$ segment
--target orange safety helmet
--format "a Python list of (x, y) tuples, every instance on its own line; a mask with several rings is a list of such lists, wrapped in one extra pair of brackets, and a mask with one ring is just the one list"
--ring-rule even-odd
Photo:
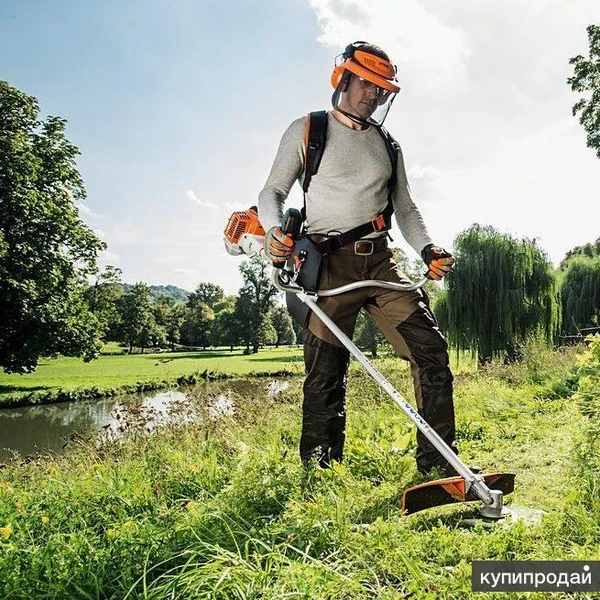
[[(391, 61), (373, 52), (377, 48), (364, 41), (356, 41), (346, 47), (343, 53), (338, 56), (331, 77), (331, 83), (335, 90), (332, 99), (333, 106), (351, 118), (360, 122), (374, 124), (380, 126), (383, 122), (396, 95), (400, 90), (396, 76), (397, 68)], [(379, 108), (368, 120), (352, 114), (340, 108), (339, 103), (347, 88), (352, 74), (376, 86), (382, 93), (378, 100)]]
[(396, 76), (397, 70), (395, 65), (389, 61), (379, 56), (360, 49), (368, 43), (360, 40), (347, 46), (344, 52), (340, 56), (342, 61), (334, 67), (331, 77), (332, 86), (337, 89), (346, 70), (376, 85), (394, 93), (398, 93), (401, 88), (397, 85), (397, 80)]

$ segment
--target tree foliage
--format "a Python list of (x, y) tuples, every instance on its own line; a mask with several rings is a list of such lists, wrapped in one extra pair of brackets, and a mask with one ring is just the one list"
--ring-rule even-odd
[(589, 96), (580, 99), (572, 108), (573, 117), (580, 112), (579, 121), (583, 126), (587, 134), (587, 146), (596, 150), (596, 154), (600, 159), (600, 25), (588, 25), (587, 31), (589, 46), (589, 55), (587, 59), (580, 54), (570, 59), (569, 63), (574, 65), (574, 75), (567, 80), (574, 92), (589, 94)]
[(101, 325), (90, 311), (85, 295), (88, 288), (87, 277), (95, 272), (98, 252), (106, 246), (80, 219), (76, 203), (85, 198), (85, 189), (76, 165), (79, 150), (65, 138), (65, 120), (51, 116), (42, 121), (38, 120), (38, 101), (0, 80), (0, 365), (8, 372), (25, 372), (34, 370), (40, 356), (56, 353), (83, 356), (88, 360), (97, 355), (100, 347)]
[(592, 243), (588, 243), (581, 246), (577, 246), (566, 253), (565, 258), (561, 261), (560, 265), (560, 269), (564, 270), (567, 266), (569, 261), (572, 257), (578, 256), (582, 256), (591, 258), (600, 256), (600, 237)]
[(518, 240), (506, 234), (501, 234), (492, 227), (484, 227), (476, 224), (457, 236), (455, 244), (456, 265), (447, 278), (447, 290), (436, 302), (435, 311), (443, 331), (447, 333), (451, 343), (458, 349), (476, 351), (481, 363), (495, 356), (507, 356), (514, 359), (516, 349), (526, 338), (529, 333), (538, 332), (551, 340), (556, 336), (560, 310), (555, 273), (545, 253), (531, 240)]
[(190, 346), (201, 346), (205, 348), (211, 343), (212, 337), (212, 328), (215, 317), (214, 312), (208, 305), (197, 300), (193, 301), (188, 300), (185, 317), (181, 331), (181, 340), (183, 344)]
[(257, 256), (242, 262), (239, 268), (245, 283), (240, 290), (236, 306), (236, 314), (240, 328), (241, 336), (248, 349), (252, 347), (252, 353), (257, 353), (260, 343), (264, 343), (265, 327), (267, 316), (277, 294), (277, 290), (270, 281), (270, 272), (272, 267), (259, 257)]
[(116, 340), (118, 337), (118, 331), (121, 319), (118, 309), (120, 299), (123, 295), (123, 286), (121, 282), (121, 270), (113, 266), (109, 265), (100, 273), (99, 273), (93, 286), (88, 289), (87, 294), (90, 310), (97, 318), (102, 328), (103, 336), (103, 340)]
[(221, 301), (224, 297), (224, 290), (219, 286), (209, 282), (200, 282), (195, 291), (188, 297), (188, 305), (192, 305), (199, 302), (205, 304), (212, 309), (217, 302)]
[(359, 347), (370, 351), (373, 358), (378, 357), (378, 347), (383, 344), (387, 343), (386, 337), (382, 334), (373, 318), (367, 313), (361, 310), (357, 318), (355, 335), (354, 336), (356, 343)]
[(270, 320), (276, 335), (274, 345), (277, 347), (282, 344), (294, 344), (296, 341), (296, 335), (294, 331), (291, 318), (285, 306), (275, 306), (271, 311), (270, 316)]
[(600, 257), (575, 256), (569, 260), (564, 274), (561, 288), (562, 306), (562, 330), (565, 335), (579, 335), (581, 330), (598, 326), (600, 317)]
[(119, 331), (119, 340), (128, 345), (130, 355), (135, 347), (143, 349), (160, 345), (166, 342), (166, 334), (163, 328), (157, 324), (153, 309), (149, 287), (145, 284), (140, 282), (135, 284), (128, 293), (124, 294), (119, 302), (119, 309), (121, 320)]

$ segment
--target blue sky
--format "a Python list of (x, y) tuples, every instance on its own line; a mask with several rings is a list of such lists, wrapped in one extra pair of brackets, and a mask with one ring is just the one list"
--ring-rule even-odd
[[(535, 237), (556, 263), (571, 246), (592, 241), (600, 235), (600, 162), (585, 145), (585, 135), (569, 111), (576, 98), (564, 82), (570, 73), (568, 57), (587, 51), (586, 24), (600, 21), (599, 2), (587, 0), (566, 3), (550, 0), (488, 0), (476, 4), (467, 0), (372, 0), (368, 12), (358, 0), (271, 0), (260, 2), (145, 1), (3, 0), (0, 9), (0, 77), (39, 100), (42, 115), (60, 115), (68, 120), (67, 135), (83, 152), (79, 162), (89, 196), (80, 214), (110, 245), (101, 262), (120, 266), (127, 282), (171, 283), (191, 290), (199, 281), (214, 281), (233, 294), (239, 287), (238, 260), (225, 254), (220, 237), (229, 212), (253, 204), (267, 176), (281, 133), (298, 115), (330, 105), (329, 77), (334, 57), (350, 41), (364, 38), (384, 46), (399, 64), (402, 90), (386, 123), (403, 147), (413, 191), (435, 241), (450, 247), (457, 233), (474, 222), (490, 224), (518, 236)], [(290, 202), (297, 206), (301, 197), (296, 190)], [(412, 254), (398, 233), (393, 237)]]

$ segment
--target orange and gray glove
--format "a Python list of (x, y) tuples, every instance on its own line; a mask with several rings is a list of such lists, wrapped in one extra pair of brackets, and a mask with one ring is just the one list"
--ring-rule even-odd
[(434, 280), (440, 280), (448, 274), (454, 263), (454, 259), (451, 254), (444, 249), (433, 244), (428, 244), (421, 252), (422, 259), (428, 268), (426, 275), (427, 278)]
[(284, 263), (291, 255), (295, 246), (295, 243), (291, 236), (284, 234), (279, 226), (275, 226), (268, 230), (265, 239), (265, 255), (274, 263)]

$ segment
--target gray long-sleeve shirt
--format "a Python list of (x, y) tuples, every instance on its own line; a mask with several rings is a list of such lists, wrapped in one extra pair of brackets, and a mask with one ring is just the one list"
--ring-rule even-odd
[[(318, 172), (312, 178), (306, 197), (306, 228), (309, 233), (317, 234), (342, 233), (368, 221), (384, 210), (388, 196), (387, 183), (391, 175), (392, 169), (385, 143), (377, 130), (372, 126), (365, 130), (355, 130), (340, 123), (330, 112), (328, 118), (327, 140)], [(259, 218), (265, 230), (282, 223), (284, 203), (294, 182), (302, 184), (305, 153), (305, 116), (292, 122), (282, 137), (278, 151), (270, 173), (258, 201)], [(397, 222), (403, 236), (418, 254), (431, 240), (421, 215), (412, 199), (401, 150), (398, 155), (397, 180), (393, 195), (393, 204)]]

